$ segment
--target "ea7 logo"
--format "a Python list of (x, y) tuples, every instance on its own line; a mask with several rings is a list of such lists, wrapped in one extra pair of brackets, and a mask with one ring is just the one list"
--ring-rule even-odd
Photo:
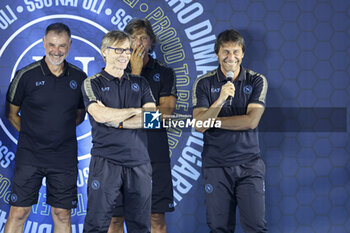
[(217, 88), (211, 88), (211, 92), (213, 93), (217, 93), (220, 92), (221, 88), (219, 87)]
[(42, 87), (45, 83), (45, 81), (38, 81), (35, 83), (37, 87), (42, 85)]

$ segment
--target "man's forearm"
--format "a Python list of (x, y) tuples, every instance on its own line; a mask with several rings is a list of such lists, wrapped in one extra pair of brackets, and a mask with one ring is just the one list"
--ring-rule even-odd
[(222, 108), (223, 104), (222, 104), (217, 101), (213, 103), (207, 110), (203, 111), (193, 117), (198, 121), (205, 121), (212, 118), (216, 119)]
[(8, 119), (10, 123), (14, 126), (14, 127), (19, 133), (21, 126), (21, 119), (19, 115), (20, 110), (20, 106), (13, 105), (6, 101), (5, 108), (5, 115)]
[(130, 129), (138, 129), (143, 127), (142, 122), (142, 114), (138, 114), (128, 119), (123, 122), (123, 128)]
[(264, 107), (260, 106), (261, 107), (248, 107), (247, 113), (244, 115), (240, 115), (225, 117), (220, 117), (216, 119), (221, 121), (221, 127), (222, 129), (233, 130), (244, 130), (255, 129), (258, 125), (260, 121), (262, 115), (264, 111)]
[(105, 125), (110, 126), (108, 127), (120, 128), (131, 129), (135, 129), (142, 128), (142, 114), (138, 114), (138, 115), (133, 116), (128, 119), (127, 119), (124, 121), (122, 121), (122, 127), (120, 127), (121, 122), (117, 121), (106, 122)]
[(19, 133), (21, 125), (20, 120), (20, 116), (16, 115), (18, 116), (13, 116), (9, 117), (9, 120), (10, 122)]
[(143, 127), (143, 115), (142, 110), (145, 111), (156, 111), (156, 107), (154, 103), (147, 103), (143, 105), (140, 113), (134, 115), (124, 120), (123, 121), (115, 120), (108, 122), (105, 123), (106, 125), (111, 127), (120, 128), (120, 123), (122, 122), (123, 126), (122, 128), (131, 129), (138, 129)]
[(161, 117), (162, 119), (166, 119), (173, 114), (175, 109), (176, 103), (176, 97), (171, 95), (172, 96), (169, 96), (161, 97), (159, 101), (159, 106), (158, 104), (157, 108), (162, 114)]
[(253, 129), (252, 122), (252, 118), (247, 115), (237, 115), (239, 116), (224, 117), (220, 117), (216, 119), (220, 121), (221, 121), (221, 127), (222, 129), (233, 130), (246, 130)]
[(100, 123), (111, 124), (116, 125), (114, 124), (118, 124), (123, 121), (133, 116), (142, 112), (142, 108), (125, 108), (123, 109), (111, 108), (99, 105), (96, 103), (90, 105), (88, 109), (89, 112), (95, 120), (96, 121)]

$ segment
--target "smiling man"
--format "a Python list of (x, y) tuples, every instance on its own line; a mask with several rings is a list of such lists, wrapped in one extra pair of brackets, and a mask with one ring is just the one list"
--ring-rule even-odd
[(112, 216), (112, 211), (117, 201), (118, 197), (123, 196), (122, 202), (125, 208), (125, 219), (128, 232), (139, 233), (150, 233), (151, 197), (151, 176), (152, 172), (147, 147), (147, 133), (142, 129), (142, 110), (154, 111), (156, 107), (150, 88), (146, 80), (140, 76), (129, 74), (124, 72), (130, 59), (131, 53), (131, 39), (126, 33), (119, 31), (111, 31), (104, 36), (101, 45), (101, 51), (107, 66), (102, 71), (87, 79), (82, 88), (86, 109), (89, 113), (92, 130), (93, 146), (91, 152), (92, 157), (90, 163), (88, 183), (88, 204), (84, 227), (84, 232), (107, 232)]
[(257, 126), (264, 111), (267, 88), (267, 82), (264, 76), (241, 66), (245, 50), (245, 43), (243, 38), (236, 30), (226, 30), (218, 35), (214, 48), (219, 62), (219, 68), (197, 79), (193, 89), (193, 118), (202, 121), (213, 118), (221, 122), (221, 128), (197, 128), (198, 131), (204, 132), (204, 146), (202, 154), (203, 164), (202, 170), (205, 187), (205, 198), (207, 217), (207, 221), (212, 233), (234, 232), (236, 207), (238, 206), (242, 228), (247, 233), (260, 233), (267, 232), (265, 217), (265, 186), (264, 182), (265, 166), (260, 154)]
[(43, 41), (46, 56), (41, 60), (28, 65), (17, 72), (9, 88), (7, 95), (7, 106), (6, 113), (9, 120), (19, 133), (15, 162), (15, 167), (10, 202), (11, 206), (10, 213), (5, 228), (5, 233), (22, 232), (24, 224), (31, 211), (31, 206), (37, 203), (39, 190), (42, 184), (42, 179), (46, 176), (46, 189), (47, 203), (52, 207), (51, 212), (54, 224), (54, 232), (71, 233), (71, 209), (76, 207), (77, 203), (77, 152), (76, 125), (82, 122), (85, 114), (83, 100), (80, 89), (82, 82), (86, 78), (86, 74), (78, 68), (65, 61), (72, 43), (70, 29), (62, 23), (54, 23), (47, 27)]
[[(167, 116), (172, 115), (175, 108), (177, 95), (176, 86), (176, 77), (173, 69), (167, 66), (158, 60), (151, 57), (150, 53), (156, 45), (156, 36), (153, 30), (150, 22), (146, 19), (134, 18), (127, 25), (123, 30), (131, 36), (133, 50), (129, 64), (126, 70), (129, 73), (139, 75), (145, 78), (149, 84), (153, 95), (156, 101), (157, 108), (162, 116)], [(151, 229), (151, 233), (167, 233), (165, 218), (165, 212), (170, 212), (174, 210), (173, 201), (173, 187), (172, 182), (169, 149), (167, 133), (165, 128), (146, 131), (148, 140), (147, 147), (151, 162), (152, 168), (152, 186)], [(123, 206), (121, 202), (122, 198), (120, 198), (117, 203), (108, 233), (123, 233), (123, 219), (124, 213)], [(154, 117), (159, 116), (155, 114)]]

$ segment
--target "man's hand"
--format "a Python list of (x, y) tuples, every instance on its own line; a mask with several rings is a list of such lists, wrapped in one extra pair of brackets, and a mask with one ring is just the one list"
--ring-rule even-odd
[(230, 96), (232, 96), (233, 99), (235, 95), (235, 87), (233, 83), (232, 82), (228, 82), (222, 86), (221, 89), (220, 95), (218, 99), (219, 104), (223, 104), (227, 99)]
[(131, 67), (131, 72), (132, 74), (141, 75), (141, 73), (143, 66), (143, 59), (146, 53), (143, 46), (136, 47), (138, 48), (133, 49), (133, 51), (131, 55), (130, 61)]

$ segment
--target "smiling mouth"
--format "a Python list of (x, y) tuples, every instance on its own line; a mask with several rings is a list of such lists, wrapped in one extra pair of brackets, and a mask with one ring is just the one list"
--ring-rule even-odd
[(59, 54), (57, 55), (53, 54), (49, 54), (51, 57), (56, 58), (60, 58), (64, 56), (63, 54)]
[(127, 63), (129, 61), (126, 59), (117, 59), (118, 62), (123, 63)]
[(236, 61), (228, 61), (224, 60), (224, 64), (225, 63), (229, 65), (236, 65), (239, 63)]

